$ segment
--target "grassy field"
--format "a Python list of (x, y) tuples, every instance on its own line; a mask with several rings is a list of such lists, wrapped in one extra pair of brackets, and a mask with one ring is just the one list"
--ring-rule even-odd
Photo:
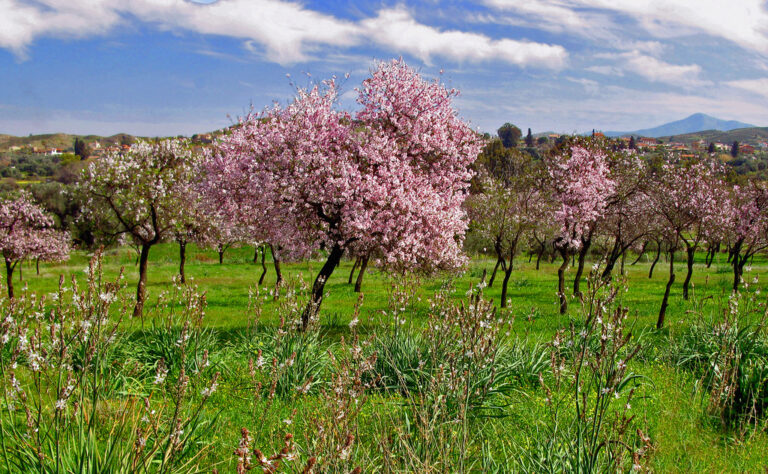
[[(633, 425), (649, 436), (651, 444), (642, 462), (643, 469), (660, 472), (764, 472), (768, 467), (768, 436), (763, 428), (725, 427), (711, 415), (710, 391), (704, 387), (700, 373), (678, 366), (668, 354), (671, 343), (686, 334), (703, 316), (717, 315), (727, 304), (733, 274), (722, 253), (709, 270), (698, 260), (694, 272), (693, 301), (683, 301), (680, 282), (673, 287), (665, 330), (658, 331), (654, 328), (669, 269), (662, 258), (652, 279), (648, 278), (649, 265), (645, 258), (633, 266), (627, 265), (616, 303), (629, 309), (627, 326), (642, 348), (629, 367), (644, 379), (632, 401)], [(328, 423), (327, 387), (335, 387), (334, 370), (322, 371), (326, 378), (305, 395), (291, 394), (253, 402), (248, 363), (257, 356), (261, 339), (249, 339), (258, 305), (260, 332), (276, 331), (281, 317), (291, 310), (285, 294), (275, 301), (268, 293), (276, 279), (271, 266), (258, 298), (253, 297), (261, 266), (252, 262), (253, 247), (230, 249), (221, 265), (215, 252), (188, 249), (187, 276), (206, 296), (207, 308), (202, 326), (213, 365), (222, 373), (217, 389), (203, 409), (201, 418), (214, 423), (203, 439), (194, 441), (203, 454), (195, 460), (203, 471), (234, 472), (238, 461), (233, 453), (242, 437), (241, 428), (248, 428), (254, 443), (268, 455), (281, 449), (284, 433), (291, 431), (299, 458), (286, 472), (300, 472), (316, 443), (318, 424)], [(462, 416), (463, 429), (417, 422), (424, 404), (395, 391), (369, 390), (357, 414), (338, 423), (354, 423), (355, 442), (350, 457), (326, 465), (325, 470), (349, 471), (351, 466), (361, 466), (364, 471), (504, 471), (522, 469), (509, 461), (546, 438), (546, 424), (552, 415), (545, 390), (532, 378), (494, 396), (492, 415)], [(391, 330), (392, 292), (402, 291), (404, 280), (370, 268), (363, 285), (364, 301), (359, 311), (359, 324), (351, 330), (358, 298), (347, 281), (352, 262), (345, 260), (326, 285), (327, 295), (320, 313), (318, 335), (309, 357), (322, 358), (326, 350), (340, 354), (355, 337), (369, 341)], [(509, 284), (510, 307), (496, 315), (514, 321), (502, 343), (520, 348), (520, 353), (546, 349), (558, 330), (581, 322), (582, 305), (574, 298), (566, 315), (558, 315), (556, 270), (558, 263), (543, 263), (539, 271), (525, 258), (519, 258)], [(416, 332), (428, 326), (432, 297), (450, 278), (454, 287), (449, 296), (451, 304), (459, 304), (480, 281), (484, 270), (492, 271), (494, 260), (475, 257), (462, 275), (441, 275), (413, 280), (414, 296), (396, 318), (407, 319), (403, 327)], [(161, 319), (156, 302), (160, 294), (174, 291), (173, 279), (178, 269), (176, 245), (165, 244), (154, 247), (150, 256), (147, 319), (127, 322), (124, 337), (135, 342)], [(41, 264), (39, 276), (30, 263), (23, 266), (23, 284), (15, 274), (16, 285), (27, 285), (30, 292), (56, 293), (59, 274), (72, 275), (84, 283), (89, 256), (79, 251), (65, 264)], [(137, 276), (136, 253), (126, 248), (105, 252), (104, 275), (112, 278), (123, 266), (128, 286), (126, 291), (132, 294)], [(311, 281), (322, 262), (316, 261), (283, 265), (287, 280)], [(762, 258), (755, 260), (744, 279), (767, 281), (768, 263)], [(492, 288), (485, 288), (483, 297), (498, 304), (501, 278)], [(747, 291), (759, 300), (760, 283), (751, 285)], [(678, 283), (684, 279), (684, 263), (676, 268)], [(343, 440), (340, 445), (325, 451), (344, 452)]]

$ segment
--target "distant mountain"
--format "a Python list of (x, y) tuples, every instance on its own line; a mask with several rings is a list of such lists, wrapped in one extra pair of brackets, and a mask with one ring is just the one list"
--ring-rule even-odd
[(744, 128), (752, 128), (756, 126), (734, 120), (728, 121), (720, 119), (701, 113), (696, 113), (684, 119), (664, 124), (653, 128), (638, 130), (630, 132), (616, 132), (612, 131), (604, 132), (606, 136), (610, 137), (629, 136), (629, 135), (651, 137), (661, 137), (699, 132), (709, 130), (729, 131)]

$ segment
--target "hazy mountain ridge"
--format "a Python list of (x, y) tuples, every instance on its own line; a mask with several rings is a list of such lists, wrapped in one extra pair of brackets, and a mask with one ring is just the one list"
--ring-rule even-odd
[(754, 125), (734, 120), (724, 120), (701, 113), (696, 113), (684, 119), (663, 124), (656, 127), (625, 132), (611, 131), (604, 132), (605, 136), (611, 137), (630, 136), (641, 136), (658, 138), (682, 135), (705, 131), (717, 131), (726, 132), (738, 129), (744, 129), (759, 128)]

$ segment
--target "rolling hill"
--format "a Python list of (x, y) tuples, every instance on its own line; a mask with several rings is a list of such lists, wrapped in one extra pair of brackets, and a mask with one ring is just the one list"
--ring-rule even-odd
[(73, 149), (75, 138), (79, 138), (87, 142), (99, 141), (104, 145), (111, 145), (120, 143), (124, 136), (132, 141), (134, 137), (130, 135), (120, 133), (109, 137), (105, 137), (94, 135), (76, 135), (60, 133), (54, 133), (52, 134), (47, 134), (23, 136), (20, 137), (16, 136), (0, 134), (0, 152), (7, 151), (10, 147), (17, 146), (26, 146), (50, 148), (58, 148), (65, 150), (72, 151)]

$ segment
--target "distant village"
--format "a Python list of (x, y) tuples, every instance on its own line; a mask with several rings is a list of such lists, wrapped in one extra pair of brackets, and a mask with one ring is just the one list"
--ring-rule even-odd
[[(130, 143), (113, 143), (106, 141), (93, 140), (85, 143), (89, 152), (87, 159), (95, 159), (112, 153), (123, 152), (130, 149)], [(48, 156), (59, 156), (73, 151), (73, 147), (62, 148), (43, 146), (34, 146), (29, 144), (9, 146), (7, 152), (30, 154)], [(193, 135), (191, 139), (193, 143), (205, 144), (209, 144), (213, 142), (214, 135), (210, 133)]]

